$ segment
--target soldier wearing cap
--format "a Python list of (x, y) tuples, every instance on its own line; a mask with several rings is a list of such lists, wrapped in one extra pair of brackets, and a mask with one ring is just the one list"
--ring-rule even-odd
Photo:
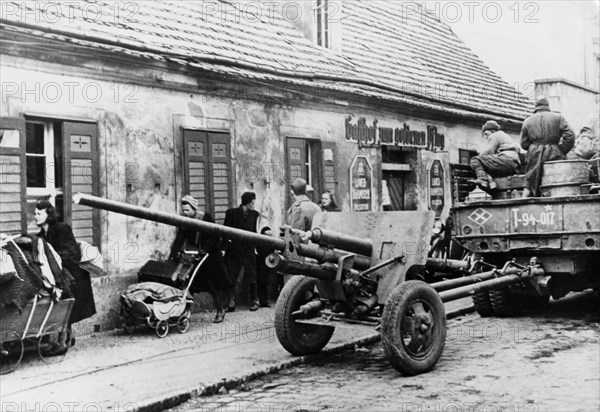
[(520, 165), (519, 154), (519, 146), (511, 137), (501, 130), (499, 125), (496, 121), (488, 120), (482, 128), (483, 144), (479, 151), (479, 155), (472, 158), (470, 164), (477, 176), (475, 183), (485, 189), (496, 189), (496, 184), (492, 178), (499, 177), (507, 177), (518, 173)]
[(527, 184), (522, 197), (537, 196), (542, 176), (543, 162), (566, 159), (566, 155), (574, 146), (574, 132), (562, 114), (549, 111), (549, 102), (544, 96), (540, 96), (535, 104), (534, 113), (524, 121), (521, 132), (521, 147), (527, 151), (527, 165), (526, 172)]

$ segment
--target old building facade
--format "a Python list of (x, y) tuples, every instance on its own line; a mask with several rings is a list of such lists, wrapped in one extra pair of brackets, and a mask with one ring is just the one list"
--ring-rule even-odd
[(336, 26), (326, 27), (332, 18), (322, 19), (308, 39), (298, 23), (282, 10), (271, 10), (271, 18), (218, 1), (209, 3), (152, 2), (126, 3), (115, 9), (113, 3), (91, 2), (43, 7), (16, 2), (3, 4), (1, 73), (2, 81), (0, 162), (2, 181), (0, 212), (3, 233), (35, 232), (32, 210), (37, 199), (51, 199), (78, 238), (100, 246), (106, 275), (92, 279), (99, 313), (79, 327), (87, 330), (115, 327), (119, 293), (134, 280), (138, 269), (149, 259), (165, 259), (175, 233), (173, 227), (71, 204), (71, 196), (79, 191), (176, 214), (180, 197), (190, 193), (221, 223), (226, 209), (237, 205), (244, 190), (255, 191), (262, 225), (281, 226), (289, 203), (289, 183), (301, 175), (314, 189), (315, 200), (325, 189), (334, 193), (343, 211), (434, 210), (439, 218), (447, 217), (451, 203), (448, 163), (467, 162), (481, 139), (480, 127), (487, 119), (495, 119), (516, 139), (522, 120), (531, 109), (530, 103), (489, 70), (442, 22), (407, 15), (379, 2), (315, 2), (315, 15), (329, 9), (343, 16)]

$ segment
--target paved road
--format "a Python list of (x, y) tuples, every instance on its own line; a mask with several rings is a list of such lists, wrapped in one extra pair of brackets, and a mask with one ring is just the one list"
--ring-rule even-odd
[(388, 365), (379, 344), (332, 356), (311, 364), (284, 370), (275, 375), (264, 376), (228, 393), (199, 399), (180, 406), (177, 411), (326, 411), (358, 410), (363, 411), (509, 411), (513, 412), (538, 411), (600, 411), (600, 308), (598, 296), (590, 292), (575, 295), (551, 304), (543, 313), (529, 310), (518, 317), (506, 319), (494, 318), (485, 319), (472, 315), (450, 321), (446, 346), (443, 355), (435, 369), (430, 373), (414, 377), (403, 377)]

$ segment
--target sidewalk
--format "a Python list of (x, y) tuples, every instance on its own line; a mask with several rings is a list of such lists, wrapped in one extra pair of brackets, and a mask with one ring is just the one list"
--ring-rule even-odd
[[(0, 377), (1, 411), (45, 410), (60, 411), (130, 411), (134, 410), (155, 411), (174, 406), (197, 396), (214, 393), (222, 387), (232, 388), (249, 379), (306, 362), (311, 357), (293, 357), (279, 345), (273, 326), (274, 308), (262, 308), (253, 313), (242, 308), (236, 312), (227, 314), (225, 322), (216, 325), (212, 323), (213, 313), (194, 314), (188, 333), (182, 334), (172, 329), (167, 337), (159, 340), (152, 330), (141, 327), (129, 336), (120, 330), (77, 338), (77, 344), (63, 357), (42, 359), (35, 353), (26, 353), (23, 360), (15, 372)], [(353, 324), (352, 328), (338, 327), (324, 351), (330, 353), (377, 341), (379, 336), (372, 327)], [(448, 317), (457, 316), (472, 306), (469, 299), (446, 303)]]

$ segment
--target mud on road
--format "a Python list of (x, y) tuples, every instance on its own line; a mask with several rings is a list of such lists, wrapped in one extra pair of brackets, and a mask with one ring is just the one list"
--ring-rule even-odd
[(475, 314), (450, 321), (445, 349), (439, 362), (431, 373), (406, 378), (389, 366), (379, 344), (320, 359), (314, 363), (290, 369), (249, 382), (228, 393), (199, 399), (180, 406), (177, 410), (260, 411), (397, 411), (594, 411), (600, 410), (600, 299), (593, 292), (584, 292), (553, 302), (545, 309), (529, 309), (514, 318), (482, 318)]

